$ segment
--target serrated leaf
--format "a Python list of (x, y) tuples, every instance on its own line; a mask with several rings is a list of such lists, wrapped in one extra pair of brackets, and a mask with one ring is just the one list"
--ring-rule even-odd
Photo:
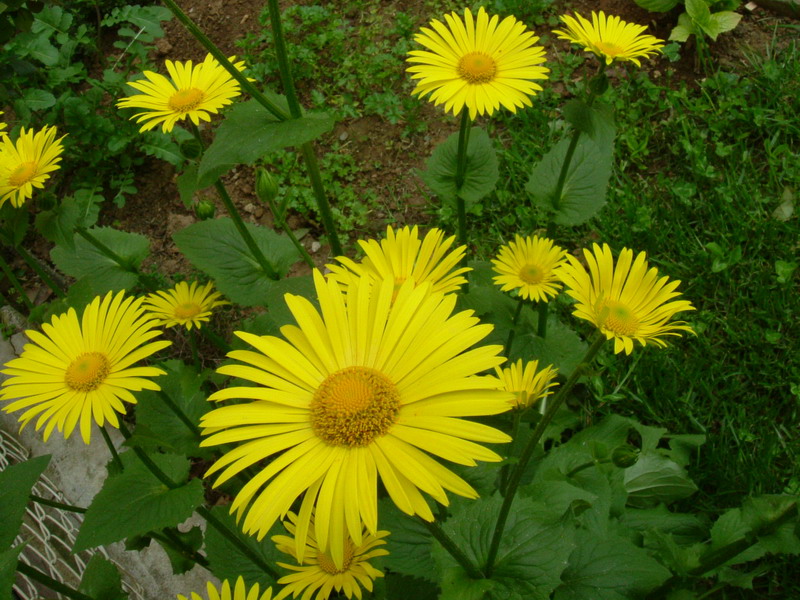
[(34, 33), (19, 34), (16, 38), (16, 46), (20, 51), (22, 56), (29, 56), (39, 61), (47, 66), (53, 66), (57, 64), (59, 60), (59, 53), (57, 48), (51, 44), (47, 37)]
[(554, 600), (623, 600), (636, 597), (643, 597), (670, 577), (670, 572), (644, 551), (620, 536), (607, 532), (602, 535), (592, 531), (578, 530), (576, 534), (576, 548), (569, 558), (569, 564), (562, 574), (563, 583), (556, 591)]
[(56, 32), (61, 33), (68, 33), (73, 20), (72, 14), (63, 10), (59, 5), (48, 5), (36, 14), (34, 24), (31, 29), (34, 33), (45, 32), (49, 36)]
[(202, 386), (205, 378), (191, 367), (178, 360), (170, 360), (158, 365), (166, 371), (166, 376), (157, 378), (162, 391), (142, 390), (137, 395), (136, 420), (136, 429), (125, 445), (137, 446), (151, 450), (161, 449), (165, 451), (191, 457), (205, 458), (214, 453), (212, 449), (199, 447), (200, 438), (170, 407), (161, 394), (166, 395), (195, 427), (199, 428), (200, 417), (211, 409)]
[(29, 109), (33, 111), (46, 109), (55, 105), (56, 99), (53, 94), (44, 90), (36, 89), (28, 89), (23, 94), (22, 98)]
[(720, 34), (734, 29), (739, 23), (742, 18), (740, 14), (730, 11), (723, 11), (711, 14), (708, 24), (701, 25), (704, 32), (715, 41)]
[(457, 132), (448, 137), (443, 143), (436, 147), (426, 163), (426, 170), (419, 173), (421, 178), (436, 195), (446, 200), (453, 200), (457, 197), (461, 197), (468, 208), (490, 193), (495, 187), (498, 177), (498, 164), (495, 150), (487, 133), (481, 128), (473, 127), (470, 131), (466, 154), (466, 165), (464, 183), (459, 189), (456, 184), (456, 174), (459, 132)]
[(24, 462), (9, 466), (0, 472), (0, 525), (0, 550), (4, 550), (12, 544), (21, 526), (32, 488), (50, 461), (50, 454), (30, 459)]
[(439, 591), (438, 586), (426, 581), (397, 573), (389, 572), (385, 574), (386, 598), (390, 600), (406, 600), (412, 598), (415, 600), (437, 600), (439, 597)]
[(74, 250), (74, 233), (76, 225), (86, 228), (94, 226), (99, 215), (99, 204), (103, 201), (103, 197), (94, 193), (93, 189), (82, 189), (76, 191), (73, 196), (64, 198), (58, 206), (49, 211), (43, 211), (36, 215), (36, 227), (45, 238), (55, 244), (63, 246), (70, 250)]
[[(187, 519), (204, 500), (202, 481), (194, 479), (173, 489), (169, 488), (150, 472), (146, 466), (136, 458), (134, 452), (127, 452), (121, 455), (126, 457), (124, 472), (108, 477), (88, 508), (73, 548), (74, 552), (114, 542), (149, 531), (177, 525)], [(182, 456), (152, 453), (148, 455), (164, 473), (175, 483), (185, 481), (189, 470), (189, 462)]]
[(545, 339), (531, 333), (521, 336), (520, 343), (510, 359), (522, 358), (526, 360), (539, 360), (540, 368), (551, 365), (558, 369), (561, 374), (567, 376), (575, 370), (587, 352), (588, 346), (573, 329), (561, 322), (556, 316), (551, 314), (548, 318), (547, 333)]
[(98, 554), (94, 554), (89, 561), (83, 574), (78, 591), (88, 595), (94, 600), (126, 600), (129, 596), (122, 591), (120, 574), (115, 565)]
[[(102, 294), (108, 291), (117, 291), (133, 287), (137, 281), (137, 275), (130, 270), (126, 270), (104, 254), (88, 241), (76, 234), (74, 240), (74, 250), (63, 246), (56, 246), (51, 251), (51, 257), (58, 268), (65, 273), (77, 279), (85, 277), (89, 280), (96, 294)], [(88, 232), (123, 259), (129, 261), (132, 267), (138, 268), (149, 253), (149, 241), (147, 237), (134, 233), (116, 230), (112, 228), (94, 228)]]
[(385, 547), (390, 554), (384, 558), (384, 563), (391, 571), (436, 583), (439, 579), (439, 573), (431, 557), (432, 539), (424, 526), (414, 519), (401, 512), (390, 499), (379, 500), (380, 528), (390, 531), (391, 535), (385, 538), (387, 543)]
[(15, 581), (18, 557), (25, 544), (20, 544), (15, 547), (5, 550), (0, 550), (0, 598), (15, 598), (12, 594), (12, 587)]
[(652, 506), (661, 502), (668, 504), (676, 500), (689, 497), (697, 491), (697, 487), (680, 465), (666, 457), (651, 451), (643, 451), (636, 464), (625, 470), (624, 482), (628, 495), (628, 504), (637, 507), (645, 507)]
[(216, 131), (214, 142), (210, 145), (204, 154), (199, 167), (198, 176), (198, 187), (207, 187), (227, 171), (238, 164), (251, 164), (266, 154), (290, 146), (298, 146), (311, 141), (332, 129), (335, 120), (326, 113), (309, 113), (299, 118), (280, 121), (254, 99), (236, 105), (228, 112), (225, 119)]
[(688, 14), (693, 23), (703, 28), (709, 24), (711, 15), (709, 7), (705, 0), (685, 0), (686, 13)]
[[(193, 265), (213, 278), (218, 289), (232, 301), (245, 306), (263, 305), (279, 285), (266, 274), (241, 237), (233, 222), (228, 218), (221, 218), (196, 223), (172, 235), (175, 243)], [(279, 276), (286, 275), (291, 265), (300, 257), (288, 237), (266, 228), (250, 224), (245, 224), (258, 246)]]
[[(219, 578), (234, 581), (241, 575), (248, 587), (256, 583), (266, 586), (274, 584), (273, 578), (256, 564), (227, 538), (213, 527), (208, 527), (205, 538), (205, 550), (213, 573)], [(284, 562), (292, 560), (277, 549), (275, 543), (270, 540), (273, 535), (285, 534), (283, 526), (277, 521), (260, 543), (255, 536), (244, 535), (233, 516), (229, 514), (227, 507), (217, 506), (210, 511), (235, 536), (239, 538), (242, 542), (268, 565), (275, 565), (278, 560)]]
[(187, 209), (191, 207), (194, 193), (199, 189), (197, 185), (197, 176), (198, 168), (197, 164), (193, 163), (186, 166), (184, 170), (178, 177), (176, 182), (181, 200)]
[(660, 562), (681, 577), (686, 577), (695, 569), (699, 567), (701, 557), (707, 550), (707, 546), (702, 543), (697, 543), (687, 546), (679, 544), (673, 535), (655, 530), (650, 530), (643, 533), (644, 545), (658, 556)]
[(149, 131), (140, 134), (141, 139), (138, 143), (138, 147), (147, 154), (165, 161), (175, 166), (181, 165), (185, 160), (179, 146), (174, 142), (170, 136), (158, 131)]
[(705, 541), (709, 531), (708, 520), (694, 514), (678, 513), (671, 512), (665, 505), (661, 504), (653, 508), (638, 509), (628, 507), (619, 520), (629, 529), (640, 532), (655, 531), (670, 535), (677, 545), (685, 546)]

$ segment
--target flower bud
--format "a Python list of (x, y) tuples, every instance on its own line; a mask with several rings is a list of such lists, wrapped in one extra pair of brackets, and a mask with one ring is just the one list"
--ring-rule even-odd
[(627, 468), (633, 466), (638, 461), (639, 455), (639, 450), (632, 446), (626, 444), (626, 445), (619, 446), (612, 451), (611, 459), (614, 465), (620, 468)]
[(216, 211), (216, 205), (212, 201), (208, 200), (201, 200), (195, 204), (194, 209), (195, 214), (199, 220), (206, 220), (214, 218)]
[(256, 175), (256, 193), (260, 201), (267, 203), (271, 208), (278, 192), (278, 186), (274, 179), (266, 169), (258, 167)]

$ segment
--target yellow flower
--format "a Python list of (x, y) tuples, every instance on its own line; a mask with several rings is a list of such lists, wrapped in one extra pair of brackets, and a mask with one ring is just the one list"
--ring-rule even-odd
[(32, 197), (34, 187), (42, 189), (50, 173), (60, 168), (58, 164), (61, 160), (63, 149), (61, 142), (66, 135), (56, 140), (56, 127), (46, 127), (34, 134), (32, 129), (27, 130), (23, 127), (16, 144), (6, 135), (0, 135), (0, 207), (9, 199), (13, 206), (19, 208), (27, 199)]
[(124, 298), (124, 291), (114, 295), (110, 292), (104, 297), (97, 297), (85, 308), (80, 323), (74, 308), (53, 317), (51, 323), (42, 325), (43, 333), (31, 330), (26, 333), (33, 343), (26, 344), (20, 357), (7, 362), (2, 372), (9, 377), (1, 383), (0, 399), (14, 401), (2, 409), (7, 412), (27, 409), (19, 418), (23, 428), (38, 415), (36, 430), (45, 424), (44, 439), (48, 439), (55, 427), (68, 439), (79, 420), (81, 434), (85, 443), (89, 444), (92, 419), (101, 427), (107, 420), (114, 428), (119, 426), (117, 413), (126, 414), (124, 402), (137, 403), (131, 391), (160, 390), (159, 386), (148, 378), (165, 374), (161, 369), (133, 364), (170, 345), (169, 341), (149, 341), (161, 334), (155, 321), (148, 317), (141, 306), (143, 298)]
[(610, 65), (614, 60), (623, 61), (630, 61), (641, 67), (638, 57), (649, 58), (651, 54), (659, 53), (665, 42), (651, 35), (642, 35), (647, 27), (626, 22), (615, 16), (606, 16), (602, 10), (598, 13), (592, 10), (590, 22), (576, 12), (574, 17), (564, 14), (560, 18), (566, 27), (566, 31), (558, 30), (553, 31), (559, 38), (583, 46), (587, 52), (592, 52)]
[[(170, 132), (177, 121), (189, 118), (197, 126), (201, 120), (211, 121), (210, 113), (218, 113), (220, 109), (232, 103), (232, 99), (240, 95), (239, 85), (224, 68), (209, 54), (202, 63), (193, 66), (192, 61), (182, 62), (165, 61), (171, 79), (149, 70), (144, 72), (146, 80), (130, 81), (128, 85), (143, 93), (123, 98), (116, 103), (119, 108), (136, 108), (145, 109), (131, 117), (142, 124), (140, 131), (150, 130), (161, 124), (164, 132)], [(240, 72), (246, 67), (243, 61), (233, 62), (235, 57), (228, 58)]]
[(633, 339), (644, 345), (648, 342), (665, 348), (664, 336), (677, 336), (679, 331), (695, 332), (683, 321), (667, 323), (676, 313), (695, 309), (687, 300), (672, 300), (682, 295), (676, 289), (680, 283), (679, 279), (669, 282), (668, 276), (658, 277), (658, 268), (648, 268), (645, 252), (639, 253), (634, 262), (632, 250), (623, 247), (615, 268), (612, 252), (606, 243), (601, 247), (594, 243), (592, 252), (584, 248), (584, 256), (589, 268), (588, 272), (575, 256), (568, 255), (569, 263), (560, 268), (557, 274), (568, 288), (566, 292), (578, 302), (573, 314), (594, 324), (609, 340), (614, 338), (614, 350), (616, 354), (623, 350), (629, 355), (633, 349)]
[(523, 362), (521, 358), (518, 361), (503, 369), (495, 366), (495, 371), (501, 384), (499, 389), (510, 392), (516, 395), (511, 402), (514, 407), (520, 409), (525, 409), (552, 393), (551, 388), (559, 384), (555, 381), (558, 371), (550, 365), (539, 371), (538, 368), (539, 364), (536, 360), (528, 362), (523, 369)]
[[(4, 121), (0, 121), (0, 140), (8, 134), (4, 131), (7, 127), (7, 125)], [(2, 115), (4, 111), (0, 111), (0, 115)]]
[[(272, 594), (272, 587), (266, 589), (259, 596), (260, 588), (258, 583), (254, 584), (248, 591), (243, 578), (239, 576), (232, 591), (229, 581), (227, 579), (223, 581), (219, 590), (211, 581), (207, 582), (207, 600), (271, 600)], [(195, 592), (191, 592), (191, 599), (181, 594), (176, 595), (178, 600), (204, 600), (202, 596)]]
[[(353, 597), (362, 598), (362, 587), (371, 592), (373, 588), (373, 580), (384, 575), (367, 561), (372, 558), (388, 555), (388, 551), (378, 547), (386, 543), (382, 538), (389, 536), (389, 531), (378, 531), (373, 535), (363, 530), (361, 543), (355, 544), (345, 532), (340, 532), (345, 536), (344, 545), (344, 564), (339, 568), (329, 555), (319, 549), (314, 536), (310, 533), (304, 543), (304, 557), (298, 560), (295, 550), (296, 544), (296, 530), (298, 518), (294, 513), (288, 512), (289, 522), (284, 521), (284, 526), (293, 537), (278, 535), (272, 537), (278, 550), (291, 556), (300, 565), (295, 565), (278, 562), (280, 566), (296, 572), (279, 579), (278, 584), (286, 584), (274, 600), (281, 600), (291, 595), (295, 598), (303, 593), (303, 600), (310, 600), (314, 592), (318, 590), (316, 600), (327, 600), (333, 591), (342, 592), (349, 598)], [(309, 520), (313, 525), (314, 517)]]
[(336, 257), (340, 265), (326, 265), (332, 272), (327, 276), (345, 286), (365, 275), (376, 281), (392, 280), (397, 290), (407, 280), (412, 280), (417, 286), (427, 282), (432, 284), (430, 291), (446, 293), (457, 291), (466, 280), (462, 275), (472, 269), (465, 267), (457, 268), (467, 249), (462, 245), (448, 253), (455, 239), (455, 235), (444, 239), (444, 232), (435, 228), (429, 231), (423, 240), (419, 241), (418, 226), (411, 228), (407, 226), (395, 232), (392, 227), (388, 225), (386, 238), (379, 243), (375, 240), (358, 240), (366, 256), (359, 263), (345, 257)]
[(494, 283), (500, 286), (502, 291), (516, 290), (523, 299), (546, 302), (557, 294), (561, 286), (553, 271), (565, 262), (566, 251), (555, 245), (552, 240), (535, 236), (523, 238), (517, 234), (514, 241), (502, 247), (496, 259), (492, 260), (493, 270), (500, 275), (493, 278)]
[(213, 292), (213, 284), (209, 282), (200, 288), (196, 280), (189, 285), (185, 282), (179, 282), (172, 290), (162, 291), (148, 295), (144, 307), (150, 312), (152, 317), (158, 320), (158, 325), (169, 327), (183, 325), (190, 331), (192, 326), (200, 328), (201, 323), (208, 322), (214, 308), (228, 304), (229, 302), (217, 299), (222, 295), (218, 292)]
[(469, 9), (465, 9), (463, 18), (455, 12), (444, 16), (447, 26), (438, 20), (433, 20), (428, 28), (422, 28), (414, 40), (427, 49), (410, 51), (407, 61), (415, 64), (407, 69), (412, 78), (419, 80), (412, 94), (422, 97), (430, 94), (430, 100), (437, 105), (444, 103), (446, 111), (458, 115), (464, 106), (468, 109), (470, 119), (474, 120), (477, 114), (491, 114), (502, 105), (513, 113), (519, 108), (532, 105), (529, 97), (543, 89), (533, 81), (547, 79), (548, 69), (539, 65), (545, 61), (543, 47), (533, 45), (540, 39), (511, 15), (499, 22), (497, 14), (490, 18), (482, 6), (475, 19)]
[(480, 323), (470, 310), (454, 314), (456, 294), (431, 294), (428, 285), (416, 286), (409, 279), (395, 292), (393, 280), (374, 282), (366, 276), (342, 289), (338, 283), (313, 272), (320, 310), (304, 297), (285, 294), (287, 304), (297, 323), (280, 329), (285, 339), (235, 332), (255, 350), (237, 350), (228, 354), (237, 364), (223, 365), (217, 372), (256, 383), (255, 387), (237, 386), (215, 392), (209, 400), (251, 400), (218, 408), (203, 416), (203, 446), (242, 443), (222, 456), (206, 474), (220, 473), (215, 487), (262, 460), (275, 456), (239, 492), (230, 508), (240, 518), (250, 504), (243, 522), (243, 531), (263, 537), (277, 518), (287, 512), (301, 494), (305, 493), (298, 515), (296, 557), (302, 562), (312, 508), (316, 504), (314, 535), (320, 551), (327, 552), (339, 569), (345, 562), (344, 530), (357, 546), (363, 543), (362, 522), (373, 536), (377, 530), (377, 491), (379, 478), (394, 503), (405, 513), (432, 521), (434, 516), (420, 490), (448, 505), (447, 490), (470, 499), (478, 496), (473, 488), (430, 455), (473, 467), (476, 460), (498, 461), (501, 457), (476, 442), (505, 443), (509, 436), (488, 426), (461, 418), (497, 414), (509, 409), (510, 394), (497, 390), (496, 378), (477, 375), (503, 362), (500, 346), (475, 346), (490, 333), (492, 326)]

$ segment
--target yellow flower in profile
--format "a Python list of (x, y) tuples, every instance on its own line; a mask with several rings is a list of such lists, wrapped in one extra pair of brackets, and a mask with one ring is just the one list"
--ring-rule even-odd
[(158, 325), (169, 327), (181, 325), (191, 330), (193, 326), (200, 329), (201, 323), (209, 321), (214, 308), (229, 304), (226, 300), (218, 300), (222, 294), (213, 291), (213, 283), (209, 282), (202, 287), (195, 281), (190, 285), (185, 282), (179, 282), (173, 289), (149, 294), (143, 307), (150, 312), (152, 317), (158, 320)]
[(516, 290), (520, 297), (534, 301), (546, 302), (557, 294), (561, 287), (554, 270), (565, 262), (566, 251), (555, 245), (552, 240), (534, 235), (523, 238), (517, 234), (514, 240), (501, 248), (496, 259), (492, 259), (493, 270), (500, 275), (493, 278), (494, 283), (500, 286), (502, 291)]
[[(4, 121), (0, 121), (0, 140), (8, 134), (4, 131), (7, 127), (7, 125)], [(4, 111), (0, 111), (0, 115), (2, 115)]]
[(574, 17), (564, 14), (560, 18), (565, 25), (565, 31), (553, 30), (558, 38), (583, 46), (585, 51), (594, 53), (609, 65), (614, 61), (630, 61), (641, 67), (638, 57), (649, 58), (651, 54), (659, 53), (665, 42), (651, 35), (642, 35), (647, 27), (623, 21), (617, 16), (606, 16), (602, 10), (598, 13), (591, 11), (592, 22), (576, 13)]
[(386, 237), (380, 242), (373, 240), (359, 240), (359, 244), (366, 255), (360, 263), (345, 257), (336, 257), (340, 265), (326, 265), (331, 272), (328, 276), (345, 286), (365, 275), (376, 281), (392, 280), (397, 290), (406, 280), (412, 280), (416, 286), (427, 282), (432, 284), (430, 291), (446, 293), (457, 291), (466, 280), (462, 275), (472, 269), (465, 267), (458, 268), (466, 250), (465, 246), (460, 246), (447, 253), (454, 241), (455, 235), (444, 239), (444, 231), (435, 228), (429, 231), (421, 242), (417, 226), (411, 228), (407, 226), (395, 232), (392, 227), (388, 225)]
[(495, 366), (495, 371), (500, 383), (500, 389), (513, 393), (514, 397), (511, 402), (516, 409), (525, 409), (552, 393), (551, 388), (559, 384), (555, 381), (558, 371), (550, 365), (538, 371), (539, 364), (537, 360), (530, 361), (523, 367), (523, 361), (520, 359), (508, 367), (501, 369)]
[(55, 427), (68, 438), (80, 420), (80, 432), (85, 443), (89, 443), (92, 420), (102, 427), (107, 420), (113, 427), (119, 427), (117, 413), (126, 414), (124, 402), (137, 403), (132, 391), (161, 389), (149, 378), (166, 374), (162, 369), (135, 365), (135, 363), (170, 345), (169, 341), (149, 341), (161, 334), (156, 322), (147, 316), (142, 306), (143, 298), (125, 298), (124, 292), (110, 293), (96, 298), (85, 308), (80, 322), (74, 309), (53, 317), (51, 323), (42, 324), (42, 333), (30, 330), (25, 333), (33, 343), (26, 344), (20, 357), (8, 361), (1, 372), (9, 377), (2, 382), (0, 400), (16, 400), (2, 409), (7, 412), (27, 409), (19, 418), (22, 428), (37, 416), (36, 430), (45, 425), (44, 440), (48, 439)]
[(60, 168), (58, 164), (61, 160), (63, 149), (61, 142), (66, 135), (56, 140), (57, 127), (45, 127), (36, 133), (31, 129), (27, 130), (23, 127), (15, 144), (7, 135), (0, 135), (0, 207), (9, 199), (13, 206), (19, 208), (33, 193), (33, 188), (42, 188), (50, 173)]
[[(170, 132), (177, 121), (189, 118), (197, 126), (201, 120), (211, 121), (210, 113), (218, 113), (220, 109), (232, 103), (232, 99), (240, 95), (239, 85), (222, 65), (208, 53), (203, 62), (193, 66), (192, 61), (181, 62), (165, 61), (170, 78), (151, 71), (144, 71), (145, 79), (131, 82), (127, 84), (143, 93), (123, 98), (116, 103), (119, 108), (136, 108), (145, 109), (131, 117), (142, 124), (140, 132), (149, 130), (161, 125), (164, 132)], [(243, 61), (233, 62), (235, 57), (228, 58), (240, 72), (246, 67)]]
[(417, 84), (411, 94), (423, 97), (429, 94), (435, 105), (444, 104), (445, 111), (458, 115), (465, 106), (471, 119), (475, 120), (477, 114), (490, 115), (502, 105), (513, 113), (519, 108), (532, 105), (530, 98), (543, 88), (534, 81), (547, 79), (548, 69), (539, 65), (545, 62), (544, 47), (534, 45), (539, 39), (533, 32), (527, 31), (525, 25), (510, 15), (500, 22), (497, 15), (490, 17), (481, 6), (476, 19), (467, 7), (463, 18), (455, 12), (445, 16), (446, 25), (438, 20), (433, 20), (428, 28), (423, 27), (414, 39), (426, 49), (410, 51), (407, 61), (414, 64), (407, 69)]
[[(278, 562), (280, 566), (295, 572), (278, 580), (278, 584), (286, 584), (276, 597), (275, 600), (281, 600), (291, 595), (296, 599), (302, 592), (304, 600), (311, 600), (312, 595), (317, 591), (316, 600), (327, 600), (333, 591), (344, 592), (347, 598), (362, 598), (362, 587), (371, 592), (373, 588), (373, 580), (385, 575), (369, 563), (369, 559), (387, 555), (389, 551), (378, 547), (387, 543), (382, 538), (389, 536), (389, 531), (378, 531), (373, 535), (363, 530), (360, 544), (354, 544), (345, 531), (344, 536), (344, 564), (338, 568), (329, 555), (319, 549), (313, 534), (309, 533), (304, 543), (305, 548), (302, 559), (298, 560), (295, 550), (296, 544), (295, 537), (277, 535), (272, 537), (278, 550), (289, 555), (299, 564), (295, 565)], [(297, 516), (292, 512), (288, 512), (289, 521), (284, 521), (284, 526), (292, 536), (296, 536)], [(309, 522), (314, 523), (313, 515)]]
[(668, 322), (676, 313), (695, 309), (687, 300), (673, 300), (681, 295), (676, 289), (680, 284), (679, 280), (670, 281), (667, 276), (658, 277), (658, 268), (648, 268), (645, 252), (639, 253), (634, 261), (632, 250), (623, 247), (615, 267), (611, 250), (606, 243), (601, 247), (594, 243), (592, 252), (584, 248), (584, 256), (589, 268), (588, 272), (576, 257), (568, 255), (569, 263), (559, 269), (558, 275), (568, 288), (566, 292), (578, 302), (573, 314), (594, 324), (609, 340), (614, 339), (614, 353), (624, 350), (628, 355), (632, 352), (634, 339), (644, 346), (648, 341), (660, 347), (666, 347), (663, 336), (678, 336), (680, 331), (695, 332), (683, 321)]
[(234, 350), (227, 355), (237, 363), (220, 366), (219, 373), (253, 382), (256, 386), (235, 386), (215, 392), (208, 400), (251, 400), (217, 408), (202, 417), (204, 446), (241, 443), (214, 463), (206, 475), (219, 473), (215, 487), (262, 460), (275, 456), (239, 491), (230, 508), (240, 519), (244, 511), (243, 530), (262, 539), (277, 518), (286, 514), (300, 495), (305, 494), (299, 509), (295, 553), (302, 563), (312, 509), (316, 505), (314, 536), (318, 547), (341, 569), (346, 561), (345, 530), (358, 547), (363, 543), (362, 525), (376, 535), (378, 479), (401, 511), (431, 521), (435, 518), (421, 492), (446, 505), (448, 491), (470, 498), (478, 497), (473, 488), (434, 458), (474, 467), (476, 461), (499, 461), (499, 455), (475, 442), (504, 443), (511, 439), (502, 431), (461, 418), (496, 414), (509, 410), (509, 394), (498, 390), (495, 377), (477, 375), (502, 363), (501, 346), (477, 346), (492, 330), (492, 325), (480, 323), (471, 310), (454, 313), (456, 294), (431, 294), (430, 284), (416, 286), (408, 279), (396, 293), (393, 280), (374, 282), (369, 276), (350, 283), (346, 288), (314, 271), (319, 310), (305, 297), (286, 294), (286, 302), (297, 323), (280, 329), (285, 339), (235, 332), (255, 350)]
[[(219, 590), (211, 581), (207, 582), (207, 600), (271, 600), (272, 594), (272, 587), (267, 588), (260, 594), (260, 586), (257, 582), (248, 590), (242, 577), (243, 576), (239, 576), (232, 590), (227, 579), (222, 582)], [(206, 600), (199, 594), (192, 591), (190, 599), (181, 594), (176, 595), (178, 600)]]

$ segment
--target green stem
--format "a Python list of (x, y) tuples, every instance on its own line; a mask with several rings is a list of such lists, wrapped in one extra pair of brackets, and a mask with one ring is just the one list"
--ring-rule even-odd
[(171, 531), (165, 528), (162, 533), (154, 531), (148, 532), (148, 535), (159, 541), (164, 545), (169, 546), (184, 557), (207, 569), (210, 565), (208, 559), (201, 553), (190, 548)]
[(485, 579), (484, 575), (469, 559), (466, 555), (444, 531), (436, 522), (430, 522), (418, 517), (418, 522), (420, 522), (442, 546), (461, 566), (467, 573), (471, 579)]
[(277, 0), (268, 0), (268, 8), (273, 37), (273, 43), (278, 62), (279, 69), (283, 90), (285, 94), (292, 118), (300, 118), (303, 114), (297, 97), (291, 68), (288, 57), (281, 21), (280, 10)]
[(172, 399), (172, 398), (161, 389), (157, 393), (161, 399), (176, 415), (198, 439), (202, 436), (199, 428)]
[(202, 370), (199, 360), (197, 339), (196, 334), (198, 329), (189, 329), (187, 333), (188, 341), (192, 358), (193, 363), (195, 367), (198, 371)]
[(594, 467), (601, 464), (606, 464), (611, 462), (611, 459), (601, 459), (599, 460), (593, 460), (580, 465), (574, 468), (567, 473), (566, 477), (569, 478), (574, 476), (580, 472), (587, 469)]
[(32, 310), (34, 306), (32, 302), (25, 292), (24, 289), (10, 267), (2, 256), (0, 256), (0, 268), (16, 290), (28, 310)]
[(343, 250), (338, 235), (329, 202), (328, 202), (314, 149), (309, 141), (301, 146), (301, 150), (312, 186), (319, 214), (325, 230), (334, 256), (342, 256)]
[(231, 351), (230, 345), (221, 337), (214, 332), (209, 328), (200, 328), (200, 331), (204, 337), (225, 354)]
[(48, 273), (46, 269), (35, 256), (31, 255), (23, 246), (17, 246), (16, 249), (19, 254), (23, 259), (37, 274), (48, 287), (60, 298), (66, 298), (66, 293), (63, 286), (59, 284), (57, 280), (53, 276)]
[(553, 197), (552, 201), (554, 212), (560, 211), (561, 198), (566, 180), (569, 168), (582, 132), (578, 129), (574, 129), (559, 175)]
[[(105, 442), (108, 447), (111, 454), (114, 462), (120, 471), (124, 470), (123, 464), (117, 451), (107, 431), (103, 425), (99, 428)], [(124, 426), (123, 422), (121, 420), (119, 423), (121, 432)], [(128, 436), (124, 436), (127, 438)]]
[(590, 364), (607, 338), (598, 332), (594, 341), (581, 362), (572, 373), (566, 382), (555, 396), (546, 413), (542, 416), (521, 455), (518, 463), (510, 476), (505, 496), (495, 527), (484, 572), (490, 578), (508, 515), (522, 476), (533, 453), (545, 431), (563, 402), (585, 369), (586, 365)]
[(546, 338), (547, 329), (548, 311), (549, 303), (543, 300), (539, 300), (537, 309), (538, 311), (538, 326), (537, 335), (541, 338)]
[(241, 87), (245, 91), (277, 118), (283, 122), (291, 117), (286, 112), (263, 95), (227, 58), (219, 49), (197, 26), (182, 10), (173, 0), (163, 0), (164, 3), (177, 19), (189, 32), (228, 72), (231, 76)]
[(524, 302), (522, 298), (518, 296), (517, 301), (517, 306), (512, 321), (512, 326), (508, 334), (506, 342), (504, 347), (503, 356), (508, 357), (509, 353), (510, 353), (515, 336), (516, 328)]
[[(510, 459), (514, 456), (518, 432), (521, 419), (522, 410), (518, 409), (513, 410), (511, 436), (511, 441), (508, 448), (508, 458)], [(500, 478), (501, 482), (500, 489), (502, 494), (504, 494), (507, 487), (508, 479), (511, 467), (511, 464), (505, 464), (502, 469)]]
[(89, 596), (84, 594), (50, 577), (44, 573), (25, 563), (20, 560), (17, 564), (17, 571), (22, 574), (44, 585), (50, 589), (72, 600), (94, 600)]
[(467, 153), (471, 128), (471, 121), (468, 110), (465, 106), (462, 110), (460, 124), (457, 151), (457, 156), (455, 180), (456, 190), (456, 200), (458, 224), (458, 239), (460, 244), (467, 245), (466, 222), (466, 213), (465, 202), (459, 191), (465, 182), (467, 163)]
[(72, 512), (81, 513), (86, 513), (87, 509), (51, 500), (32, 494), (28, 497), (36, 503)]
[(274, 218), (275, 226), (286, 233), (308, 266), (313, 269), (315, 266), (313, 259), (303, 245), (301, 244), (291, 228), (287, 224), (285, 216), (285, 212), (281, 210), (273, 198), (268, 198), (267, 201)]
[[(210, 525), (216, 529), (254, 563), (276, 580), (280, 577), (275, 570), (239, 538), (236, 534), (232, 532), (204, 506), (200, 506), (195, 509)], [(133, 449), (137, 456), (153, 474), (160, 481), (170, 489), (176, 489), (182, 485), (171, 480), (140, 447), (134, 446)], [(130, 438), (130, 431), (120, 422), (120, 430), (126, 438)]]

